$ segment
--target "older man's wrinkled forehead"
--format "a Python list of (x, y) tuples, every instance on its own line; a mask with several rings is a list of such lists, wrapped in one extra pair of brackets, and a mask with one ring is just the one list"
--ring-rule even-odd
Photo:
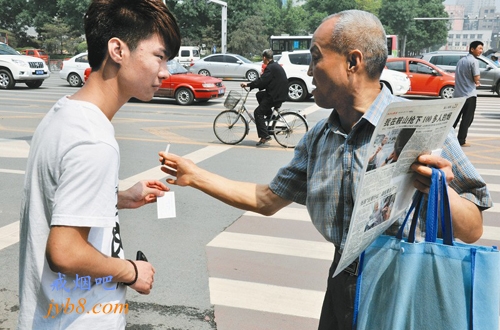
[(312, 52), (315, 49), (331, 49), (332, 41), (332, 37), (334, 29), (335, 24), (338, 20), (338, 17), (332, 17), (322, 22), (316, 30), (313, 35), (310, 51)]

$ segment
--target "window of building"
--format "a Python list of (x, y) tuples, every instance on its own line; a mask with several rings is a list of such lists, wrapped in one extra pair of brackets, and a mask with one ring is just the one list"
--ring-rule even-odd
[(483, 37), (483, 35), (482, 34), (478, 34), (477, 38), (480, 39), (484, 38)]
[(458, 40), (461, 36), (460, 34), (456, 34), (455, 36)]
[(471, 39), (475, 39), (475, 34), (471, 34), (470, 37)]
[(455, 46), (460, 46), (460, 42), (455, 42)]

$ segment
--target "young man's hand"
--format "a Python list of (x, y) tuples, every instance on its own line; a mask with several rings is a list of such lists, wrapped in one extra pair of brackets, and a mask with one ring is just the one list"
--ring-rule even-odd
[(143, 261), (133, 261), (136, 265), (138, 274), (137, 281), (132, 285), (130, 287), (138, 292), (138, 293), (147, 295), (149, 294), (153, 286), (155, 270), (153, 266), (149, 262)]
[(156, 198), (163, 196), (165, 191), (169, 191), (169, 188), (165, 184), (160, 181), (154, 180), (144, 181), (140, 181), (130, 188), (124, 191), (120, 191), (118, 194), (118, 209), (123, 209), (128, 208), (130, 209), (137, 208), (146, 204), (156, 202)]

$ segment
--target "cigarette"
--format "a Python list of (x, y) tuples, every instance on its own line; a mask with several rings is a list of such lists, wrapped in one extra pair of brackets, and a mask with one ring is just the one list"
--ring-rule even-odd
[[(170, 145), (171, 144), (167, 144), (165, 151), (165, 156), (167, 156), (169, 151)], [(165, 158), (163, 158), (162, 163), (162, 165), (165, 165)]]

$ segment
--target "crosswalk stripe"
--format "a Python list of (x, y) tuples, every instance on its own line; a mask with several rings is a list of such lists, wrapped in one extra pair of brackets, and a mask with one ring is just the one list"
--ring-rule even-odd
[(483, 226), (483, 234), (481, 237), (481, 239), (485, 239), (490, 240), (500, 241), (500, 229), (499, 227), (487, 226)]
[(310, 258), (333, 261), (333, 256), (334, 248), (332, 244), (327, 242), (319, 242), (296, 239), (257, 235), (239, 233), (224, 231), (207, 244), (208, 247), (213, 247), (233, 249), (256, 252)]
[(259, 283), (217, 278), (209, 277), (210, 297), (211, 303), (215, 305), (220, 305), (252, 310), (311, 318), (318, 318), (321, 310), (324, 292), (320, 291), (305, 290), (296, 288), (284, 287)]
[[(482, 169), (476, 168), (480, 175), (498, 176), (500, 176), (500, 170), (488, 169), (480, 168)], [(487, 185), (490, 186), (490, 184)]]
[(20, 223), (21, 222), (17, 221), (15, 222), (0, 228), (0, 250), (1, 250), (9, 246), (18, 242), (19, 238)]

